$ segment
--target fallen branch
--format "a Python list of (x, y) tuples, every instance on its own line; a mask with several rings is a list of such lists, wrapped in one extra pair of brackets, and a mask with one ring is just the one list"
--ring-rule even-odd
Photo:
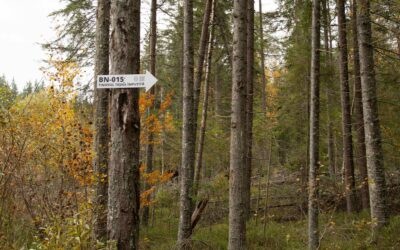
[(192, 215), (191, 220), (191, 231), (193, 232), (194, 229), (197, 224), (201, 218), (201, 216), (205, 209), (207, 205), (209, 200), (208, 199), (204, 199), (199, 201)]

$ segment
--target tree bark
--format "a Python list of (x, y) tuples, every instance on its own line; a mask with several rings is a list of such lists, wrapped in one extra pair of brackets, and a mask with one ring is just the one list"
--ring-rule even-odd
[(246, 172), (246, 145), (245, 141), (246, 137), (245, 132), (246, 116), (245, 112), (246, 106), (246, 85), (247, 76), (246, 72), (247, 50), (247, 0), (234, 0), (233, 15), (233, 47), (232, 82), (232, 97), (231, 128), (230, 151), (230, 167), (229, 190), (229, 234), (228, 249), (233, 250), (245, 249), (246, 245), (245, 241), (246, 235), (246, 208), (245, 204), (246, 186), (245, 180)]
[(362, 209), (368, 209), (369, 207), (368, 175), (367, 171), (366, 154), (365, 137), (364, 120), (362, 98), (362, 94), (360, 72), (360, 65), (359, 48), (357, 29), (357, 5), (356, 0), (352, 0), (352, 17), (353, 47), (354, 88), (354, 92), (355, 97), (354, 104), (354, 114), (355, 118), (354, 129), (356, 132), (356, 144), (355, 151), (356, 155), (355, 159), (360, 173), (361, 197), (361, 203)]
[(312, 13), (312, 40), (311, 63), (311, 74), (310, 109), (310, 134), (309, 164), (309, 189), (308, 212), (308, 239), (309, 249), (317, 249), (319, 245), (318, 216), (318, 180), (317, 180), (319, 165), (319, 134), (320, 98), (319, 94), (320, 76), (320, 0), (313, 0)]
[[(108, 218), (107, 222), (109, 239), (116, 241), (118, 249), (138, 249), (139, 235), (139, 216), (140, 196), (139, 181), (140, 119), (138, 102), (139, 98), (139, 89), (115, 89), (112, 91), (111, 106), (111, 142), (109, 178), (108, 199)], [(110, 50), (111, 74), (135, 74), (139, 73), (140, 65), (140, 0), (126, 0), (124, 1), (112, 1), (111, 6), (111, 46)]]
[(266, 239), (266, 227), (268, 219), (268, 207), (270, 188), (270, 178), (271, 172), (272, 154), (273, 145), (272, 142), (272, 136), (270, 139), (270, 144), (268, 160), (267, 165), (266, 184), (266, 194), (264, 206), (264, 211), (263, 215), (264, 219), (263, 226), (263, 235), (265, 241)]
[(214, 77), (215, 77), (214, 82), (214, 93), (215, 115), (218, 119), (222, 114), (221, 105), (221, 92), (222, 92), (220, 79), (219, 78), (219, 71), (220, 67), (218, 62), (216, 62), (215, 70)]
[[(151, 0), (150, 35), (150, 73), (156, 76), (156, 53), (157, 31), (157, 0)], [(148, 143), (146, 146), (146, 172), (150, 174), (153, 170), (153, 164), (154, 138), (154, 134), (151, 132), (149, 132), (148, 139)], [(143, 225), (148, 227), (149, 215), (149, 206), (145, 206), (143, 209)], [(150, 88), (150, 95), (155, 97), (156, 93), (156, 87)], [(150, 107), (147, 111), (148, 115), (152, 114)], [(147, 189), (147, 185), (145, 183), (145, 190)]]
[(201, 83), (203, 74), (204, 63), (206, 55), (207, 48), (207, 44), (209, 39), (209, 33), (210, 19), (212, 8), (212, 4), (213, 6), (212, 0), (206, 0), (206, 7), (204, 11), (203, 22), (200, 40), (199, 52), (198, 50), (199, 55), (197, 63), (196, 76), (194, 80), (194, 92), (193, 97), (194, 107), (193, 116), (194, 114), (193, 123), (193, 130), (194, 130), (193, 134), (196, 139), (197, 131), (197, 123), (198, 109), (200, 98)]
[(252, 152), (253, 130), (253, 108), (254, 76), (254, 0), (247, 0), (247, 71), (246, 100), (246, 122), (245, 126), (246, 134), (246, 162), (245, 195), (246, 215), (249, 219), (251, 212), (251, 184), (252, 162)]
[(376, 89), (376, 82), (374, 68), (374, 64), (370, 10), (370, 0), (358, 0), (358, 15), (357, 19), (358, 23), (359, 50), (360, 54), (360, 70), (362, 89), (363, 110), (366, 144), (367, 165), (370, 198), (371, 216), (374, 230), (380, 228), (388, 223), (388, 219), (386, 195), (386, 187), (384, 170), (382, 145), (378, 109)]
[(265, 73), (265, 63), (264, 44), (264, 38), (263, 33), (264, 35), (263, 26), (263, 19), (262, 4), (262, 0), (259, 0), (259, 18), (260, 26), (259, 30), (260, 36), (260, 52), (261, 60), (260, 64), (261, 68), (262, 86), (262, 109), (265, 117), (267, 109), (267, 94), (266, 92), (267, 82), (267, 81)]
[(210, 24), (212, 25), (209, 37), (208, 45), (207, 58), (206, 70), (205, 75), (205, 79), (204, 94), (202, 115), (201, 122), (200, 132), (199, 136), (197, 156), (195, 164), (194, 189), (194, 195), (197, 195), (198, 190), (200, 181), (200, 175), (202, 167), (202, 159), (204, 146), (207, 117), (209, 97), (209, 89), (211, 72), (212, 58), (213, 45), (214, 35), (214, 20), (216, 0), (213, 0), (212, 15)]
[(332, 58), (330, 42), (331, 38), (329, 32), (330, 21), (329, 6), (329, 1), (325, 0), (322, 5), (323, 9), (324, 27), (324, 43), (325, 51), (327, 59), (327, 67), (329, 71), (328, 77), (329, 76), (326, 88), (327, 105), (326, 108), (327, 115), (328, 135), (327, 134), (328, 140), (328, 150), (329, 172), (331, 177), (336, 183), (336, 172), (335, 151), (335, 143), (333, 129), (333, 124), (331, 115), (332, 103), (332, 89), (330, 84), (332, 84), (333, 68), (332, 69), (333, 63), (333, 58)]
[(354, 167), (353, 155), (352, 130), (350, 100), (350, 95), (348, 73), (348, 62), (347, 39), (347, 30), (345, 10), (345, 0), (338, 0), (337, 3), (338, 18), (339, 48), (339, 67), (341, 91), (342, 122), (343, 156), (345, 187), (345, 191), (347, 210), (350, 213), (356, 210), (355, 203), (355, 190)]
[(191, 234), (191, 216), (193, 204), (192, 196), (193, 194), (194, 162), (195, 152), (194, 121), (193, 84), (193, 76), (194, 72), (193, 59), (193, 0), (184, 0), (184, 52), (183, 89), (183, 118), (182, 141), (182, 157), (181, 176), (180, 199), (180, 217), (178, 235), (178, 244), (180, 248), (186, 248)]
[[(93, 161), (94, 169), (96, 178), (96, 182), (94, 200), (94, 230), (95, 239), (99, 241), (107, 241), (107, 210), (108, 166), (109, 130), (108, 116), (109, 96), (109, 89), (97, 89), (97, 85), (95, 79), (94, 90), (94, 149), (95, 153)], [(96, 33), (95, 77), (97, 80), (97, 75), (108, 75), (109, 71), (109, 40), (110, 18), (110, 0), (99, 0), (97, 8)]]

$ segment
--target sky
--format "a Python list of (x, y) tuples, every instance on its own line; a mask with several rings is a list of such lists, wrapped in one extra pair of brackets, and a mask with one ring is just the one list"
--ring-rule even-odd
[[(46, 55), (40, 45), (41, 44), (54, 38), (54, 32), (52, 28), (52, 18), (48, 16), (52, 12), (62, 7), (60, 0), (0, 0), (0, 75), (4, 74), (9, 82), (14, 78), (20, 91), (27, 81), (42, 80), (42, 73), (40, 69), (43, 60), (46, 59)], [(273, 10), (277, 7), (272, 0), (262, 0), (264, 12)], [(144, 1), (143, 8), (148, 8), (148, 1)], [(256, 10), (258, 10), (258, 0), (256, 2)], [(146, 13), (142, 18), (146, 18)]]
[(52, 30), (51, 19), (47, 15), (62, 6), (58, 0), (0, 0), (0, 75), (4, 74), (9, 81), (14, 78), (20, 91), (27, 81), (39, 80), (43, 77), (39, 69), (42, 61), (46, 56), (40, 45), (48, 39), (55, 36)]

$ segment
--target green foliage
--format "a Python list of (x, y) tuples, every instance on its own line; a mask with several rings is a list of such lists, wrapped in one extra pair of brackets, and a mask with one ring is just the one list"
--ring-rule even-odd
[(89, 66), (93, 65), (95, 42), (95, 20), (96, 22), (95, 7), (92, 0), (59, 0), (65, 4), (61, 9), (49, 14), (53, 17), (56, 24), (54, 28), (57, 34), (57, 38), (51, 42), (42, 44), (43, 48), (47, 50), (52, 55), (64, 55), (67, 61), (77, 62), (81, 66)]
[(110, 250), (117, 249), (113, 242), (101, 243), (103, 242), (93, 242), (91, 224), (92, 226), (92, 211), (91, 207), (86, 205), (87, 206), (82, 207), (79, 212), (74, 214), (72, 217), (64, 218), (58, 218), (53, 221), (53, 223), (41, 229), (40, 234), (35, 236), (30, 249), (45, 250), (61, 249), (80, 250), (87, 250), (91, 249), (104, 250)]

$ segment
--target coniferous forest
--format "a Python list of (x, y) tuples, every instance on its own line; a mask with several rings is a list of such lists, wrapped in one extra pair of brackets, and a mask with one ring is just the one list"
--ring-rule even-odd
[[(58, 0), (62, 7), (49, 13), (54, 37), (37, 41), (48, 57), (43, 58), (42, 80), (33, 79), (20, 88), (11, 74), (0, 77), (0, 249), (80, 249), (230, 249), (400, 249), (400, 2), (395, 0), (135, 0)], [(124, 84), (131, 78), (138, 85)]]

